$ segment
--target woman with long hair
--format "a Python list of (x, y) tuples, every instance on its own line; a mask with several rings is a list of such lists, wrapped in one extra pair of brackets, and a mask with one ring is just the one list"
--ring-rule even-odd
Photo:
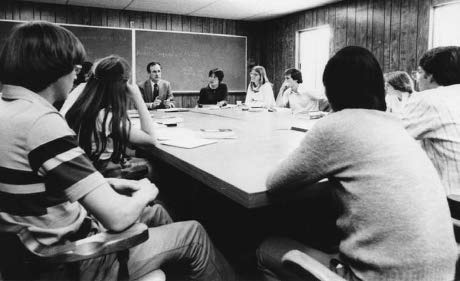
[(251, 70), (250, 74), (251, 80), (249, 84), (245, 101), (245, 104), (250, 107), (260, 107), (271, 108), (275, 106), (275, 102), (274, 95), (271, 83), (268, 79), (264, 66), (254, 66)]
[[(89, 156), (97, 168), (107, 176), (112, 176), (105, 173), (110, 162), (123, 165), (127, 158), (126, 151), (127, 144), (132, 144), (146, 148), (155, 146), (156, 139), (151, 118), (138, 87), (128, 83), (130, 76), (130, 68), (128, 62), (121, 57), (113, 55), (102, 59), (98, 62), (84, 89), (75, 102), (70, 108), (65, 116), (69, 125), (78, 135), (79, 144)], [(140, 129), (133, 127), (127, 112), (130, 98), (139, 112), (140, 124)]]
[(397, 114), (401, 113), (404, 106), (408, 100), (410, 96), (414, 91), (414, 84), (408, 73), (404, 71), (395, 71), (393, 72), (385, 73), (384, 76), (385, 82), (386, 96), (385, 98), (388, 112), (392, 112)]

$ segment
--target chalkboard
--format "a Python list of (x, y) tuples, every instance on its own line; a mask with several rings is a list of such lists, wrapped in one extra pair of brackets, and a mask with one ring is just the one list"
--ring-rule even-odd
[[(132, 58), (132, 31), (127, 29), (102, 28), (98, 27), (75, 26), (62, 24), (62, 26), (73, 32), (78, 37), (85, 47), (87, 54), (87, 60), (93, 62), (97, 59), (113, 54), (116, 54), (125, 58), (131, 66)], [(2, 48), (11, 29), (16, 25), (22, 22), (4, 21), (0, 21), (0, 49)]]
[(230, 91), (240, 91), (245, 92), (246, 88), (246, 37), (238, 36), (223, 36), (211, 34), (206, 34), (171, 32), (136, 30), (135, 34), (136, 54), (136, 81), (141, 82), (149, 77), (146, 71), (146, 65), (152, 61), (157, 61), (161, 63), (162, 67), (162, 78), (171, 82), (172, 92), (195, 92), (207, 85), (209, 70), (218, 67), (224, 70), (224, 83), (226, 83)]
[(85, 47), (87, 54), (87, 60), (93, 62), (97, 59), (105, 57), (112, 54), (118, 55), (126, 59), (131, 66), (132, 59), (132, 30), (124, 29), (102, 28), (81, 26), (61, 25), (74, 33), (80, 40)]

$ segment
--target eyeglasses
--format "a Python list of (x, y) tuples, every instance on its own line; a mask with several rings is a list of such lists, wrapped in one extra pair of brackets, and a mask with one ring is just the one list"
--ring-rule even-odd
[(74, 65), (74, 70), (76, 74), (79, 74), (82, 68), (82, 65)]

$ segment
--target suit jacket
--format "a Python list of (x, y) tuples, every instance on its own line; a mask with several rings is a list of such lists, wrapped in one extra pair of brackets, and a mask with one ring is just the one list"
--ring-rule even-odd
[[(171, 87), (169, 82), (165, 80), (161, 80), (156, 84), (158, 84), (159, 90), (159, 98), (162, 102), (158, 108), (164, 108), (164, 101), (168, 99), (172, 102), (173, 102), (173, 95), (171, 91)], [(155, 99), (153, 96), (153, 91), (152, 84), (150, 79), (148, 79), (139, 85), (140, 90), (144, 100), (147, 103), (153, 103)]]

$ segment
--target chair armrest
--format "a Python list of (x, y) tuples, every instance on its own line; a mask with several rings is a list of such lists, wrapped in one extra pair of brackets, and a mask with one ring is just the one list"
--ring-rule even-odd
[(346, 280), (330, 270), (325, 266), (316, 260), (312, 258), (306, 254), (298, 250), (291, 250), (285, 254), (282, 258), (282, 263), (287, 264), (294, 265), (301, 268), (305, 272), (307, 272), (313, 276), (321, 281), (344, 281)]
[(24, 228), (18, 236), (29, 251), (34, 255), (40, 258), (40, 260), (51, 263), (63, 263), (80, 261), (125, 250), (142, 243), (147, 240), (149, 236), (147, 226), (141, 223), (137, 223), (120, 233), (108, 232), (104, 232), (79, 240), (61, 245), (49, 246), (42, 244), (37, 240)]

